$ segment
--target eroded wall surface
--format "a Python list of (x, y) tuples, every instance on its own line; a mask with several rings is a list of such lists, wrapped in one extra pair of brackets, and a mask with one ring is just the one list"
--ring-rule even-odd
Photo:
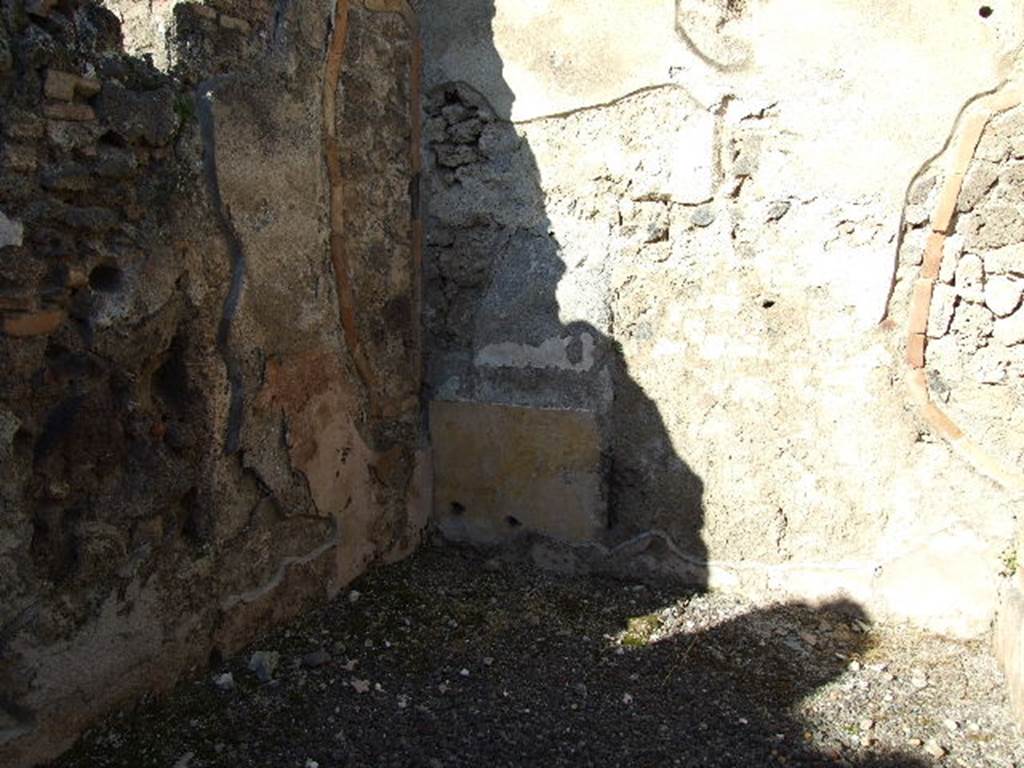
[[(428, 377), (437, 463), (436, 519), (451, 537), (492, 545), (601, 521), (590, 546), (533, 545), (532, 557), (549, 565), (669, 573), (706, 585), (814, 599), (844, 593), (874, 613), (963, 637), (987, 631), (1013, 565), (1024, 456), (1021, 434), (1021, 238), (1018, 111), (1013, 89), (1024, 11), (1019, 3), (750, 0), (746, 2), (424, 0), (426, 217), (425, 284)], [(575, 449), (563, 468), (535, 462), (549, 450), (518, 428), (468, 439), (493, 405), (516, 408), (517, 423), (553, 423), (552, 410), (593, 421), (599, 495), (556, 504), (581, 476)], [(532, 482), (498, 486), (484, 503), (461, 479), (487, 470), (491, 451), (522, 477), (524, 467), (539, 467)], [(510, 497), (529, 510), (530, 527), (506, 509)], [(941, 276), (921, 272), (940, 255)]]
[[(97, 715), (141, 692), (163, 689), (216, 652), (229, 653), (271, 624), (336, 591), (373, 562), (400, 557), (416, 545), (424, 520), (425, 459), (419, 444), (418, 230), (412, 197), (419, 159), (416, 24), (404, 4), (325, 0), (110, 3), (7, 0), (0, 9), (0, 593), (0, 764), (25, 765), (59, 752)], [(122, 27), (112, 10), (127, 13), (128, 49), (153, 58), (123, 54)], [(160, 34), (132, 37), (140, 23)]]

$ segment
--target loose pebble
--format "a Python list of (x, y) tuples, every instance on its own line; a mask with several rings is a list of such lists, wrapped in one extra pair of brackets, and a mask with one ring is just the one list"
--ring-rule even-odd
[(934, 740), (928, 740), (924, 746), (924, 751), (933, 757), (937, 759), (944, 757), (946, 754), (946, 750)]
[(233, 674), (229, 672), (221, 674), (214, 677), (214, 685), (221, 690), (226, 691), (234, 690), (235, 686), (235, 682)]

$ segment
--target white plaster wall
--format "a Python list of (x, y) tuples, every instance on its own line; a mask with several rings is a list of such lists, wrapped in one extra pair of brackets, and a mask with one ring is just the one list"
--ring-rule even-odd
[[(1018, 2), (991, 2), (992, 15), (982, 19), (979, 2), (918, 0), (751, 0), (733, 17), (713, 2), (676, 4), (670, 0), (495, 0), (492, 20), (488, 4), (435, 0), (421, 5), (426, 47), (425, 86), (464, 80), (486, 97), (499, 117), (511, 119), (534, 159), (545, 197), (545, 212), (566, 268), (556, 291), (562, 323), (585, 320), (620, 342), (632, 377), (656, 403), (678, 454), (704, 482), (704, 529), (711, 585), (814, 598), (847, 593), (877, 615), (911, 620), (937, 631), (971, 637), (989, 628), (1000, 582), (1000, 556), (1014, 536), (1019, 499), (960, 458), (919, 416), (903, 385), (908, 272), (896, 262), (900, 229), (910, 180), (942, 150), (964, 105), (1013, 74), (1024, 12)], [(511, 340), (485, 354), (534, 359)]]

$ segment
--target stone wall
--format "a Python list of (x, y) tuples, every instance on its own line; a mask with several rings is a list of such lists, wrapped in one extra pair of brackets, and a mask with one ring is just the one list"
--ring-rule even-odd
[[(420, 21), (404, 0), (108, 0), (0, 0), (0, 561), (0, 763), (26, 765), (60, 751), (91, 719), (145, 691), (159, 690), (316, 600), (331, 596), (372, 563), (402, 557), (417, 545), (432, 497), (435, 524), (449, 538), (516, 550), (543, 567), (664, 576), (776, 598), (852, 598), (873, 614), (968, 638), (985, 632), (998, 612), (997, 648), (1020, 700), (1022, 444), (1024, 225), (1019, 210), (1022, 8), (1020, 2), (792, 0), (536, 0), (419, 0)], [(429, 398), (430, 453), (420, 427), (421, 366)]]
[[(216, 653), (229, 653), (270, 625), (337, 591), (373, 562), (401, 557), (415, 547), (425, 520), (426, 463), (419, 435), (418, 225), (414, 206), (418, 155), (418, 60), (415, 21), (402, 3), (245, 0), (100, 4), (67, 0), (3, 0), (0, 11), (0, 539), (0, 764), (23, 765), (56, 754), (94, 717), (144, 691), (163, 689)], [(141, 39), (138, 25), (160, 32)], [(112, 9), (127, 14), (124, 30)]]
[[(1020, 325), (1019, 188), (1014, 84), (1024, 11), (1019, 3), (846, 2), (616, 0), (606, 3), (429, 0), (424, 5), (426, 216), (425, 280), (428, 381), (436, 465), (435, 518), (448, 537), (491, 545), (514, 542), (547, 566), (665, 573), (714, 587), (813, 599), (845, 594), (880, 616), (967, 638), (989, 630), (1013, 550), (1022, 489)], [(476, 478), (497, 466), (507, 479), (481, 495)], [(563, 460), (551, 460), (560, 429), (573, 436)]]

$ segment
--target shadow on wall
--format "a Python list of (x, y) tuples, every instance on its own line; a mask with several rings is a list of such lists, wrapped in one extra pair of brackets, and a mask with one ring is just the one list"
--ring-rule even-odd
[[(493, 43), (494, 0), (462, 0), (450, 14), (432, 5), (439, 18), (432, 32), (440, 39), (471, 27), (474, 31), (469, 80), (487, 83), (487, 98), (464, 81), (444, 83), (429, 91), (425, 102), (430, 190), (427, 253), (425, 263), (428, 395), (434, 400), (594, 411), (602, 437), (607, 518), (596, 569), (634, 576), (656, 573), (681, 577), (699, 590), (707, 587), (707, 549), (700, 535), (704, 520), (703, 481), (676, 451), (657, 405), (632, 378), (620, 346), (611, 333), (587, 322), (562, 322), (556, 291), (567, 269), (548, 211), (539, 168), (529, 145), (510, 120), (516, 96), (504, 78), (501, 56)], [(763, 702), (759, 716), (743, 725), (770, 762), (771, 744), (779, 729), (801, 736), (804, 728), (795, 718), (780, 725), (779, 716), (842, 672), (843, 664), (832, 657), (818, 666), (804, 665), (796, 651), (779, 656), (771, 676), (734, 676), (727, 691), (700, 691), (676, 684), (665, 711), (670, 712), (678, 697), (712, 696), (726, 709), (735, 700)], [(729, 646), (792, 611), (814, 612), (794, 604), (742, 616), (706, 634), (687, 636), (688, 648), (675, 641), (653, 646), (635, 662), (641, 667), (672, 671), (696, 644)], [(735, 719), (710, 725), (698, 738), (719, 743), (723, 764), (735, 764), (729, 756), (736, 734)], [(918, 766), (913, 758), (867, 757), (857, 766)], [(473, 513), (459, 504), (436, 511), (444, 530), (446, 519)], [(843, 602), (825, 608), (864, 619), (860, 606)], [(491, 436), (502, 451), (502, 435)], [(583, 556), (583, 567), (596, 565)], [(483, 466), (488, 457), (472, 458)]]
[[(436, 15), (430, 26), (435, 40), (473, 40), (460, 54), (473, 82), (487, 83), (488, 98), (462, 80), (431, 88), (425, 99), (429, 207), (425, 264), (428, 397), (433, 401), (520, 406), (510, 420), (522, 419), (519, 431), (480, 425), (477, 411), (470, 410), (466, 431), (489, 433), (458, 456), (435, 435), (435, 460), (440, 466), (436, 510), (442, 529), (467, 539), (463, 522), (478, 512), (456, 492), (448, 499), (448, 477), (457, 473), (456, 485), (465, 485), (480, 475), (473, 501), (495, 510), (511, 497), (535, 510), (522, 521), (518, 512), (504, 518), (512, 530), (498, 533), (513, 539), (532, 528), (545, 533), (570, 527), (563, 519), (532, 527), (530, 518), (571, 517), (574, 513), (559, 502), (587, 495), (577, 489), (548, 495), (544, 471), (564, 481), (577, 446), (551, 422), (551, 408), (594, 415), (600, 445), (591, 468), (599, 486), (596, 535), (575, 540), (597, 543), (585, 558), (599, 570), (620, 570), (616, 563), (628, 558), (634, 567), (674, 575), (698, 587), (705, 587), (707, 551), (700, 534), (703, 524), (703, 481), (676, 452), (657, 405), (631, 376), (619, 343), (608, 333), (614, 323), (606, 306), (601, 328), (589, 322), (562, 322), (556, 291), (567, 270), (560, 241), (548, 214), (537, 161), (510, 119), (516, 96), (503, 76), (503, 61), (493, 42), (494, 0), (470, 0), (422, 8)], [(510, 475), (508, 466), (524, 462), (530, 466), (519, 476)], [(538, 454), (555, 455), (540, 473)]]

